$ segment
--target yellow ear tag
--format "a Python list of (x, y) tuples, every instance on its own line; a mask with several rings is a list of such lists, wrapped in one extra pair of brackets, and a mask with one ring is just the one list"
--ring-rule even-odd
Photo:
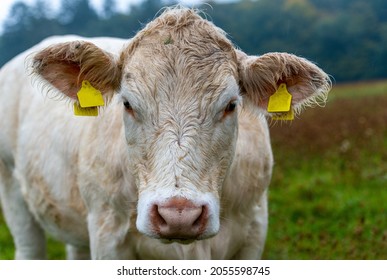
[(98, 116), (98, 107), (94, 107), (82, 108), (76, 101), (74, 104), (74, 115), (77, 116)]
[(287, 112), (289, 112), (291, 108), (291, 104), (292, 96), (288, 91), (285, 83), (282, 83), (274, 94), (270, 96), (268, 104), (268, 109), (266, 110), (270, 113)]
[(83, 80), (81, 89), (80, 89), (77, 94), (79, 102), (74, 102), (74, 115), (79, 116), (98, 116), (98, 106), (103, 106), (105, 103), (102, 95), (100, 91), (96, 89), (91, 85), (89, 81)]
[(78, 92), (77, 94), (80, 106), (83, 108), (101, 106), (105, 105), (103, 97), (100, 91), (96, 89), (86, 80), (85, 79), (82, 83), (82, 87), (81, 88)]

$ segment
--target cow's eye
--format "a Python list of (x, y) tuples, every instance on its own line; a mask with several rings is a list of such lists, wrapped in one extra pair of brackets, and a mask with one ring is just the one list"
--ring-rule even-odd
[(238, 101), (234, 99), (230, 101), (224, 109), (222, 116), (220, 120), (221, 121), (225, 119), (226, 117), (230, 115), (236, 110), (238, 102), (236, 102)]
[(232, 101), (230, 101), (225, 109), (224, 113), (225, 111), (225, 115), (226, 114), (232, 113), (234, 110), (235, 112), (235, 110), (237, 106), (237, 102), (234, 100)]
[(126, 111), (132, 113), (133, 111), (133, 109), (131, 105), (128, 101), (124, 101), (123, 104), (124, 106)]

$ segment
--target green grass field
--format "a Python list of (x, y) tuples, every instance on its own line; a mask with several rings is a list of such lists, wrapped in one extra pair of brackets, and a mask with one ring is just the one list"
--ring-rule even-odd
[[(273, 149), (275, 160), (274, 172), (269, 195), (270, 222), (267, 242), (263, 258), (268, 259), (387, 259), (387, 81), (379, 81), (348, 85), (335, 86), (325, 108), (308, 109), (296, 120), (291, 123), (279, 123), (271, 126)], [(12, 259), (14, 249), (11, 237), (0, 214), (0, 259)], [(64, 258), (64, 249), (62, 244), (49, 239), (48, 248), (48, 258), (53, 259)]]

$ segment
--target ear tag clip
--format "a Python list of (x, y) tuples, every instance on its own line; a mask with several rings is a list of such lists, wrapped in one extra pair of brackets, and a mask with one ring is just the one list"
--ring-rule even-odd
[(279, 87), (276, 92), (272, 95), (270, 96), (268, 104), (268, 109), (266, 110), (270, 113), (283, 113), (281, 114), (277, 114), (272, 117), (273, 120), (293, 120), (294, 118), (294, 113), (291, 107), (292, 96), (288, 91), (285, 83), (281, 83)]
[(81, 89), (80, 89), (77, 94), (79, 102), (74, 103), (74, 114), (77, 116), (98, 116), (98, 106), (103, 106), (105, 103), (101, 92), (92, 86), (88, 80), (83, 80)]

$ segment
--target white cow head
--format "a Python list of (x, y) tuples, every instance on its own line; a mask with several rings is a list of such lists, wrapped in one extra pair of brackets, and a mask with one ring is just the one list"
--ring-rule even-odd
[(234, 47), (221, 30), (189, 9), (170, 9), (150, 23), (132, 39), (117, 58), (88, 42), (79, 41), (53, 45), (34, 55), (33, 67), (35, 72), (63, 94), (75, 100), (83, 80), (87, 80), (104, 94), (108, 101), (113, 94), (121, 95), (126, 142), (139, 195), (138, 202), (137, 228), (141, 232), (152, 237), (172, 240), (187, 241), (211, 237), (219, 231), (220, 198), (223, 183), (233, 159), (237, 137), (238, 123), (238, 112), (242, 105), (266, 113), (268, 98), (277, 90), (279, 83), (286, 83), (293, 96), (292, 106), (297, 110), (306, 104), (310, 104), (328, 92), (330, 84), (329, 79), (325, 73), (307, 60), (285, 53), (271, 53), (261, 56), (248, 56)]

